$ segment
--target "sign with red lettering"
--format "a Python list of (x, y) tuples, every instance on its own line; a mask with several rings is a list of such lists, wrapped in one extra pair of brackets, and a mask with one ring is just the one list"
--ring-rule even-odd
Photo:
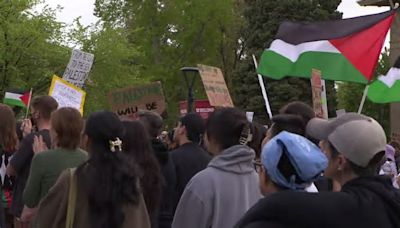
[(198, 64), (199, 72), (209, 101), (212, 106), (217, 107), (234, 107), (233, 103), (231, 98), (221, 70), (219, 68), (215, 67)]
[(328, 119), (327, 101), (326, 97), (325, 82), (321, 77), (321, 71), (314, 69), (312, 69), (311, 86), (312, 90), (313, 104), (314, 111), (317, 117), (321, 118)]
[[(194, 108), (192, 109), (197, 113), (204, 119), (208, 119), (212, 112), (213, 113), (215, 109), (210, 104), (208, 100), (195, 100), (193, 104)], [(180, 109), (180, 115), (183, 116), (187, 114), (187, 101), (182, 101), (179, 103)]]

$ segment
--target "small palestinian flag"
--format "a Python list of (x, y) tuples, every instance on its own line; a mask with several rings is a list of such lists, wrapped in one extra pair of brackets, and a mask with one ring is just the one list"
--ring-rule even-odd
[(269, 49), (265, 50), (262, 56), (258, 69), (258, 73), (274, 79), (281, 79), (287, 76), (310, 78), (312, 69), (317, 69), (322, 71), (323, 78), (327, 80), (346, 81), (357, 82), (366, 84), (371, 80), (387, 34), (395, 16), (396, 10), (392, 10), (384, 13), (341, 20), (318, 22), (300, 22), (296, 23), (290, 22), (285, 22), (280, 25), (276, 38), (272, 43)]
[(3, 102), (5, 104), (13, 106), (25, 107), (25, 109), (29, 105), (31, 97), (31, 91), (28, 91), (23, 93), (11, 92), (6, 92), (5, 95)]
[(389, 70), (386, 76), (382, 75), (370, 85), (368, 91), (368, 97), (372, 102), (377, 103), (383, 103), (400, 102), (400, 56), (396, 62), (394, 66)]

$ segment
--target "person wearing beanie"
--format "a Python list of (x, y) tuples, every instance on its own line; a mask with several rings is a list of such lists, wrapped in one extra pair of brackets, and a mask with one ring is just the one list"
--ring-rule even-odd
[[(289, 190), (296, 191), (304, 191), (311, 183), (317, 179), (328, 165), (328, 160), (321, 150), (314, 144), (302, 136), (284, 131), (283, 131), (269, 141), (263, 148), (261, 158), (261, 162), (254, 162), (255, 169), (259, 173), (261, 193), (266, 196), (270, 194)], [(236, 226), (238, 228), (254, 228), (273, 227), (269, 221), (263, 221), (260, 219), (254, 219), (256, 214), (262, 219), (265, 200), (261, 200), (251, 208)]]
[(174, 141), (178, 143), (178, 148), (172, 151), (171, 152), (171, 156), (175, 169), (177, 179), (177, 183), (175, 187), (174, 208), (175, 210), (187, 184), (194, 175), (206, 168), (211, 158), (209, 154), (201, 148), (200, 143), (204, 134), (205, 126), (204, 120), (196, 113), (189, 113), (180, 119), (177, 126), (174, 131)]

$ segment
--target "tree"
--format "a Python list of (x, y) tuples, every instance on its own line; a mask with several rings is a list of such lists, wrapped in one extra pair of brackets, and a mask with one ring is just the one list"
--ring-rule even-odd
[(84, 89), (87, 93), (85, 104), (85, 116), (96, 110), (110, 109), (110, 104), (108, 98), (108, 93), (114, 90), (128, 86), (140, 84), (148, 81), (147, 78), (140, 77), (139, 72), (139, 65), (134, 61), (140, 57), (140, 53), (137, 47), (136, 47), (128, 41), (128, 37), (124, 29), (120, 27), (113, 27), (109, 24), (103, 24), (99, 22), (90, 26), (83, 26), (78, 18), (74, 22), (73, 28), (70, 32), (69, 43), (74, 45), (75, 48), (79, 48), (87, 52), (94, 54), (95, 57), (89, 77)]
[[(261, 56), (262, 51), (269, 46), (278, 30), (279, 24), (285, 20), (302, 21), (311, 21), (335, 19), (341, 18), (341, 14), (336, 10), (341, 1), (337, 0), (328, 1), (322, 0), (284, 0), (280, 1), (268, 0), (244, 0), (243, 16), (246, 21), (240, 37), (241, 50), (240, 63), (234, 75), (234, 92), (235, 104), (247, 111), (254, 111), (256, 119), (266, 122), (267, 120), (264, 104), (251, 55)], [(279, 81), (265, 79), (268, 94), (273, 113), (277, 113), (282, 106), (288, 102), (298, 100), (311, 104), (311, 97), (310, 80), (295, 78), (287, 78)], [(334, 82), (327, 82), (327, 93), (330, 116), (334, 111), (336, 106)]]
[[(230, 87), (231, 81), (229, 76), (234, 68), (235, 63), (238, 37), (237, 29), (241, 19), (235, 12), (236, 0), (221, 0), (217, 1), (209, 0), (153, 0), (147, 1), (125, 0), (96, 0), (96, 15), (100, 17), (103, 23), (124, 28), (132, 45), (140, 47), (141, 54), (135, 61), (140, 65), (139, 74), (150, 81), (160, 80), (163, 84), (167, 100), (171, 124), (176, 118), (178, 105), (178, 101), (186, 99), (186, 90), (183, 80), (182, 73), (178, 70), (184, 66), (195, 66), (199, 63), (221, 67)], [(205, 98), (203, 86), (198, 77), (195, 89), (195, 99)]]
[[(357, 112), (363, 95), (364, 90), (366, 85), (354, 83), (344, 82), (342, 83), (338, 83), (338, 108), (344, 109), (349, 112)], [(364, 106), (362, 113), (366, 115), (370, 116), (376, 119), (384, 128), (388, 136), (390, 133), (390, 104), (377, 104), (370, 102), (367, 97)], [(380, 75), (385, 75), (391, 67), (389, 56), (389, 50), (385, 49), (381, 56), (375, 72), (375, 78)]]
[(39, 13), (32, 10), (40, 1), (26, 0), (9, 0), (5, 1), (0, 1), (0, 93), (3, 97), (4, 91), (12, 87), (25, 88), (23, 89), (33, 88), (35, 93), (40, 93), (46, 91), (50, 83), (50, 79), (53, 74), (62, 71), (68, 56), (68, 48), (62, 44), (63, 40), (62, 32), (63, 24), (56, 21), (55, 16), (56, 10), (46, 7)]

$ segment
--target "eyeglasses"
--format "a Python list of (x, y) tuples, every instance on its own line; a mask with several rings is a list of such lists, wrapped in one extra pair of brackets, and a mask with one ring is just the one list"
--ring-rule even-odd
[(254, 160), (256, 161), (253, 161), (254, 168), (257, 173), (260, 173), (262, 168), (262, 163), (260, 161)]

